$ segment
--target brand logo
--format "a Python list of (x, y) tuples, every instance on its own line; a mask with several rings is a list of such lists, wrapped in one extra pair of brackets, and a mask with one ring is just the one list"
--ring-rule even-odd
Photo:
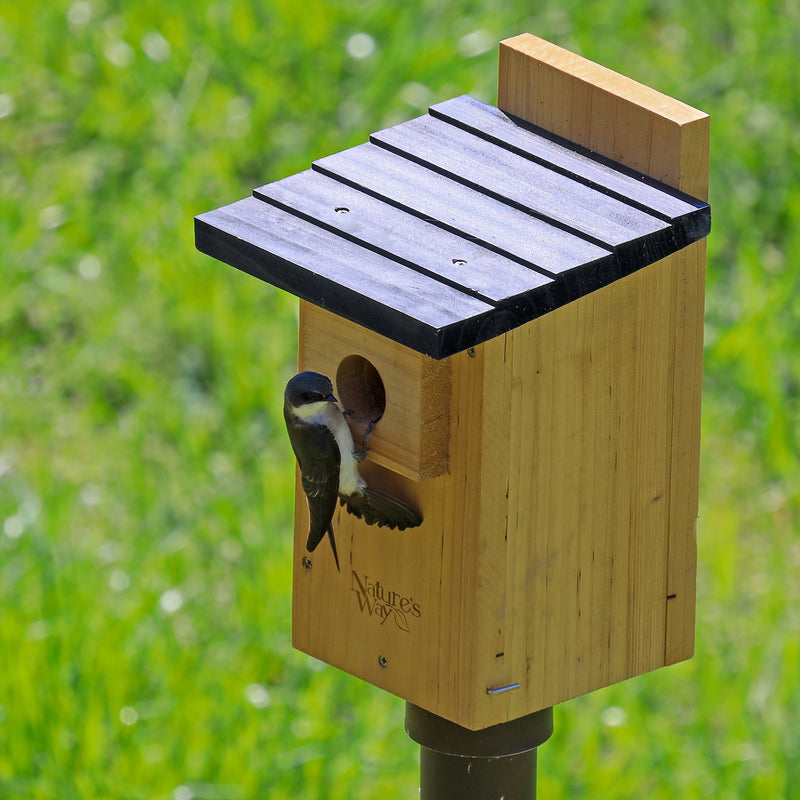
[(368, 575), (352, 571), (351, 591), (356, 595), (356, 599), (361, 613), (378, 620), (380, 624), (385, 625), (390, 619), (402, 631), (410, 632), (410, 621), (421, 618), (421, 611), (420, 604), (413, 601), (413, 597), (407, 597), (386, 587), (379, 581), (371, 579)]

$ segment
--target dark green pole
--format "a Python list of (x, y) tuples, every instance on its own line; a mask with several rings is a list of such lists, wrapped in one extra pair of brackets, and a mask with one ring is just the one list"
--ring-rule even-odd
[(420, 800), (536, 800), (537, 747), (548, 739), (553, 731), (552, 708), (547, 708), (524, 717), (477, 731), (472, 731), (407, 702), (405, 721), (406, 733), (421, 746), (420, 765)]

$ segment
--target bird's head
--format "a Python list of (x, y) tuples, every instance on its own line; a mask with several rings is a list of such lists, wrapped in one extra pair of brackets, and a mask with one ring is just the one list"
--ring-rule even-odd
[(322, 403), (336, 402), (333, 392), (333, 388), (329, 378), (319, 373), (308, 371), (299, 373), (289, 380), (284, 393), (285, 405), (295, 411), (305, 406)]

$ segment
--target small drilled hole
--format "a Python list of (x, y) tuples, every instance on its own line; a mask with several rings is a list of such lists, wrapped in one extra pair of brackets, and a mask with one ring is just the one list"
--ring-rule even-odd
[(338, 398), (343, 408), (353, 413), (353, 421), (361, 424), (367, 424), (382, 417), (386, 407), (386, 395), (383, 382), (376, 368), (365, 358), (355, 355), (344, 358), (337, 369), (336, 380)]

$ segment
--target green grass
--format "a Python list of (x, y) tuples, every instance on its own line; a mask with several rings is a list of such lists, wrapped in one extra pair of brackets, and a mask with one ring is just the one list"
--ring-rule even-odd
[[(497, 41), (528, 29), (711, 113), (713, 230), (709, 264), (697, 653), (693, 660), (565, 704), (556, 711), (556, 734), (540, 751), (541, 798), (800, 798), (800, 433), (800, 101), (795, 87), (800, 40), (800, 5), (796, 0), (509, 2), (226, 0), (210, 3), (98, 0), (39, 3), (0, 1), (0, 781), (0, 798), (119, 799), (415, 798), (418, 750), (402, 732), (402, 702), (292, 651), (289, 638), (292, 463), (280, 416), (280, 389), (295, 363), (295, 301), (194, 251), (192, 215), (241, 198), (255, 186), (305, 168), (312, 159), (361, 141), (370, 131), (422, 112), (428, 104), (466, 91), (493, 102)], [(371, 35), (375, 52), (359, 59), (348, 54), (347, 43), (357, 32)]]

